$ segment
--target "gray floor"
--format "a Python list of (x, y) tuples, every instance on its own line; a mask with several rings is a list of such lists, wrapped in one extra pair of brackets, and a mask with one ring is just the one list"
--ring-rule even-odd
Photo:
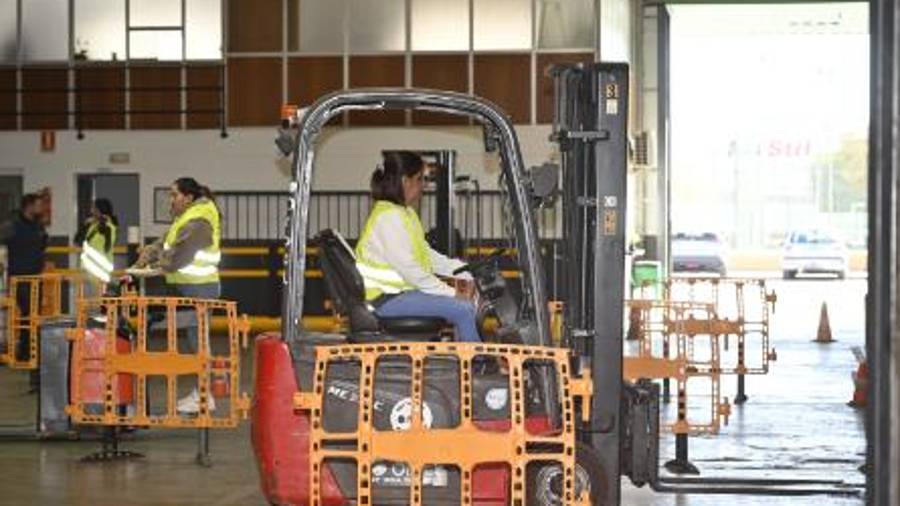
[[(749, 403), (735, 409), (729, 425), (718, 436), (691, 439), (690, 456), (705, 477), (823, 478), (861, 485), (865, 478), (857, 471), (864, 446), (860, 414), (844, 405), (853, 391), (849, 373), (856, 368), (850, 346), (863, 344), (865, 282), (861, 280), (835, 281), (805, 280), (772, 283), (779, 295), (772, 334), (779, 358), (769, 376), (748, 378)], [(95, 442), (0, 442), (0, 505), (171, 505), (204, 504), (225, 506), (265, 504), (257, 485), (258, 477), (249, 442), (249, 426), (246, 422), (238, 430), (215, 432), (212, 439), (213, 468), (203, 468), (194, 464), (195, 436), (192, 431), (145, 431), (125, 443), (125, 448), (146, 453), (145, 460), (107, 464), (83, 464), (78, 458), (98, 448)], [(779, 505), (862, 504), (862, 500), (822, 496), (806, 497), (665, 494), (634, 488), (623, 481), (623, 504), (636, 506), (665, 505)], [(0, 424), (27, 422), (35, 397), (27, 395), (27, 375), (0, 368)], [(815, 335), (821, 301), (829, 303), (832, 328), (838, 341), (827, 346), (809, 342)], [(672, 436), (665, 436), (662, 450), (664, 460), (673, 456)], [(734, 379), (727, 379), (724, 394), (733, 399)]]

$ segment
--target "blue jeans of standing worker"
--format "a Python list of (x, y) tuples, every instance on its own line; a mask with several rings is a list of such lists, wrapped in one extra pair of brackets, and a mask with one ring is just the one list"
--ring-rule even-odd
[[(219, 299), (221, 292), (220, 283), (193, 284), (182, 284), (172, 285), (172, 288), (176, 295), (181, 297), (203, 299)], [(186, 332), (186, 338), (187, 351), (190, 353), (197, 353), (199, 339), (197, 318), (194, 311), (188, 311), (184, 323), (187, 327)], [(182, 317), (179, 317), (179, 323)]]
[(458, 342), (481, 342), (475, 323), (476, 308), (471, 302), (454, 297), (430, 294), (417, 290), (409, 290), (401, 293), (391, 298), (376, 308), (375, 313), (378, 317), (428, 317), (443, 318), (454, 325)]

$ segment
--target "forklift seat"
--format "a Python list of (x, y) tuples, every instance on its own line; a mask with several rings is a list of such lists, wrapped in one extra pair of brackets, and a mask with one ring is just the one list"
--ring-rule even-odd
[(331, 296), (337, 312), (347, 317), (350, 329), (349, 342), (374, 342), (394, 340), (416, 341), (429, 340), (438, 341), (440, 332), (448, 323), (442, 318), (418, 317), (379, 318), (375, 315), (373, 307), (365, 299), (365, 291), (363, 279), (356, 268), (355, 254), (346, 241), (338, 232), (332, 229), (326, 229), (319, 233), (313, 241), (320, 247), (319, 262), (327, 290)]

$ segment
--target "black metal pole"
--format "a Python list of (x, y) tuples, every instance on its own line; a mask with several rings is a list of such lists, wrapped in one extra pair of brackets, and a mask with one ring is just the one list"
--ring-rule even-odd
[(742, 404), (746, 402), (748, 398), (745, 392), (745, 374), (737, 374), (737, 392), (734, 399), (734, 404)]
[(202, 428), (198, 430), (198, 450), (196, 460), (199, 465), (206, 467), (211, 467), (211, 461), (209, 453), (209, 428)]

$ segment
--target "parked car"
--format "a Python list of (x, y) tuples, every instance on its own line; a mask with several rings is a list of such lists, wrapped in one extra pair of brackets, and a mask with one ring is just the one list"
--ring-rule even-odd
[(710, 272), (717, 273), (724, 277), (727, 273), (725, 257), (725, 246), (717, 234), (709, 232), (703, 233), (677, 233), (672, 238), (672, 248), (673, 270), (677, 272)]
[(791, 231), (784, 242), (782, 258), (783, 279), (791, 279), (803, 274), (834, 274), (839, 279), (844, 279), (847, 274), (849, 261), (846, 245), (830, 232), (819, 229)]

